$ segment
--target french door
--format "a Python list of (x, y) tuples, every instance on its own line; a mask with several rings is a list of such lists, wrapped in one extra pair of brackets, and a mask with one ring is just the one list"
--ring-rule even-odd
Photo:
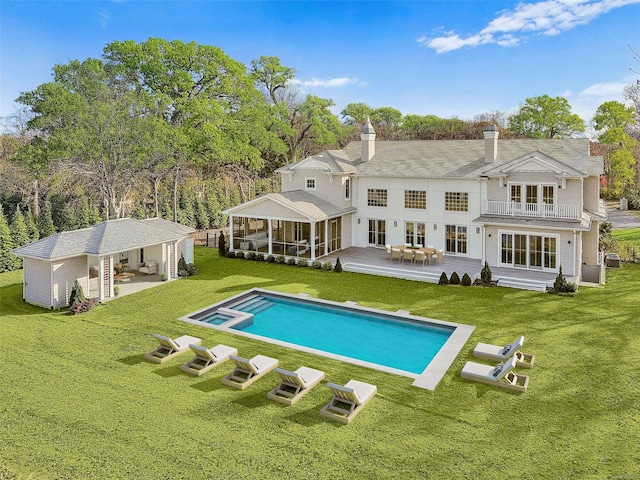
[(467, 254), (467, 226), (451, 225), (445, 225), (445, 242), (446, 252), (452, 254)]
[(369, 219), (368, 222), (369, 228), (368, 237), (368, 241), (370, 245), (382, 246), (386, 246), (386, 224), (385, 220), (381, 220)]
[(501, 265), (522, 268), (557, 271), (557, 237), (527, 234), (501, 233)]
[(405, 241), (407, 244), (424, 247), (426, 244), (426, 226), (424, 222), (405, 222)]

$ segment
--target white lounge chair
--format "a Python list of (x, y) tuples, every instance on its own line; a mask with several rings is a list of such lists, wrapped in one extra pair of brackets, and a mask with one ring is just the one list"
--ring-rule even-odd
[(517, 361), (514, 356), (507, 360), (504, 364), (500, 363), (494, 366), (476, 363), (468, 361), (462, 369), (461, 377), (466, 379), (498, 387), (511, 389), (519, 391), (526, 391), (528, 384), (529, 376), (522, 375), (518, 375), (511, 371), (514, 367)]
[(533, 366), (535, 359), (535, 355), (524, 353), (519, 350), (522, 346), (524, 342), (524, 336), (520, 336), (515, 342), (500, 346), (482, 343), (478, 343), (473, 353), (476, 357), (499, 361), (507, 361), (510, 357), (515, 356), (517, 360), (515, 365), (527, 368), (531, 368)]
[(333, 392), (333, 396), (330, 402), (323, 407), (320, 413), (322, 417), (337, 421), (344, 424), (350, 423), (355, 417), (374, 396), (377, 392), (377, 386), (351, 379), (345, 386), (338, 385), (330, 382), (326, 384)]
[(262, 377), (273, 370), (278, 366), (278, 360), (267, 356), (258, 355), (249, 360), (244, 358), (231, 355), (230, 359), (235, 363), (236, 367), (233, 372), (221, 379), (223, 384), (237, 389), (243, 390)]
[(161, 345), (155, 350), (146, 354), (145, 358), (150, 361), (156, 363), (162, 363), (176, 356), (189, 350), (189, 344), (199, 345), (201, 343), (201, 339), (193, 336), (184, 335), (175, 339), (175, 340), (165, 336), (157, 334), (153, 334), (153, 335)]
[(325, 373), (322, 371), (302, 366), (293, 372), (279, 368), (275, 368), (275, 372), (280, 376), (281, 380), (280, 384), (268, 393), (267, 397), (272, 400), (282, 403), (288, 406), (295, 404), (301, 398), (325, 378)]
[(190, 344), (189, 347), (195, 355), (193, 359), (180, 367), (181, 370), (192, 375), (200, 376), (224, 362), (229, 360), (230, 355), (235, 355), (239, 351), (235, 348), (220, 344), (210, 349), (202, 346)]

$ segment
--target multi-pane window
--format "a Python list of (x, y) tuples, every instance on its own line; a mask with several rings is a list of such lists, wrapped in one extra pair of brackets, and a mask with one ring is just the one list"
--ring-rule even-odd
[(450, 211), (459, 211), (464, 212), (468, 211), (468, 192), (445, 192), (445, 210)]
[(503, 233), (501, 236), (502, 240), (501, 245), (501, 263), (504, 265), (509, 265), (522, 268), (555, 270), (557, 266), (557, 237), (523, 234)]
[(348, 178), (346, 179), (345, 180), (345, 200), (349, 200), (351, 195), (351, 180), (352, 179)]
[(316, 190), (316, 179), (314, 178), (306, 178), (305, 181), (305, 186), (306, 190)]
[(405, 208), (416, 209), (426, 209), (426, 191), (405, 190)]
[(520, 203), (522, 202), (522, 186), (519, 184), (512, 184), (511, 187), (511, 202)]
[(368, 206), (387, 207), (387, 189), (368, 189), (368, 196), (367, 200)]

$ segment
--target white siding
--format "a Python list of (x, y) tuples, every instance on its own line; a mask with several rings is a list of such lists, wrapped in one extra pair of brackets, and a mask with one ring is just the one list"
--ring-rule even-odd
[[(347, 175), (343, 177), (337, 176), (330, 176), (318, 169), (308, 169), (300, 168), (290, 177), (287, 175), (282, 175), (282, 192), (300, 190), (305, 191), (321, 199), (341, 207), (346, 207), (351, 205), (351, 201), (345, 201), (344, 196), (344, 179)], [(315, 178), (316, 190), (306, 190), (306, 178)], [(353, 194), (353, 186), (352, 188), (352, 196)]]
[(49, 308), (53, 306), (51, 300), (51, 263), (29, 258), (23, 258), (24, 280), (23, 297), (25, 301), (41, 306)]
[(68, 306), (68, 302), (76, 279), (78, 279), (81, 285), (86, 285), (88, 288), (88, 273), (87, 260), (85, 256), (76, 257), (53, 263), (53, 270), (54, 274), (53, 281), (53, 306), (59, 308)]

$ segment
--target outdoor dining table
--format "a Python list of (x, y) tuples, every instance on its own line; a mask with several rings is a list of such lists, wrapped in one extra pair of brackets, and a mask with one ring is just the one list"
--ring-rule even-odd
[(410, 254), (412, 259), (415, 251), (423, 251), (427, 259), (428, 264), (431, 265), (432, 255), (436, 253), (436, 248), (418, 247), (419, 248), (413, 247), (409, 247), (405, 245), (398, 245), (391, 248), (401, 250), (403, 257), (408, 254)]

